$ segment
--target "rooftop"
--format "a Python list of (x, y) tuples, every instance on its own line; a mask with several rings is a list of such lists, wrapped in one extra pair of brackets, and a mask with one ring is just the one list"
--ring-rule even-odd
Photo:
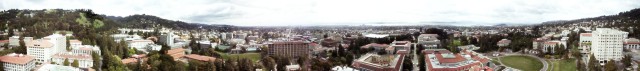
[(53, 47), (53, 44), (47, 41), (41, 40), (35, 40), (28, 43), (24, 43), (29, 47), (42, 47), (46, 48)]
[(17, 64), (25, 64), (29, 62), (30, 61), (34, 60), (35, 58), (34, 56), (30, 56), (22, 54), (18, 54), (12, 53), (13, 54), (8, 54), (4, 56), (2, 56), (0, 57), (0, 61), (8, 63)]
[(186, 58), (193, 59), (201, 61), (211, 61), (217, 59), (213, 57), (198, 55), (194, 54), (191, 54), (183, 56)]

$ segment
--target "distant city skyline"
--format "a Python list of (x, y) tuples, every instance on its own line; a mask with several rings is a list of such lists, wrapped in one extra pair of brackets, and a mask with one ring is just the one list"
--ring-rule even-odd
[(535, 24), (547, 21), (562, 20), (568, 20), (618, 14), (618, 13), (640, 7), (640, 0), (182, 0), (178, 1), (172, 0), (70, 0), (66, 1), (46, 0), (2, 0), (0, 3), (0, 10), (17, 9), (33, 9), (37, 10), (46, 9), (92, 9), (95, 13), (116, 16), (120, 16), (124, 17), (129, 15), (140, 14), (152, 15), (171, 20), (177, 20), (192, 23), (215, 24), (223, 24), (243, 26), (296, 26), (319, 25), (352, 25), (373, 24), (396, 25), (414, 25), (418, 24), (435, 25), (455, 25), (460, 26), (498, 24)]

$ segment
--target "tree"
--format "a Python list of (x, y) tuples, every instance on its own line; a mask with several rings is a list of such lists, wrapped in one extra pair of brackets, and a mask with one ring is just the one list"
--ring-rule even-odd
[(265, 70), (270, 71), (275, 70), (273, 69), (275, 66), (275, 60), (271, 57), (265, 57), (261, 59), (262, 64)]
[(24, 37), (20, 36), (19, 41), (20, 39), (19, 44), (20, 46), (15, 50), (17, 53), (22, 54), (27, 54), (26, 43), (25, 45)]
[(79, 63), (78, 60), (74, 60), (71, 65), (74, 67), (79, 67)]
[(65, 59), (63, 63), (64, 66), (69, 66), (70, 64), (69, 60), (67, 59)]
[(0, 63), (0, 71), (5, 71), (4, 64), (5, 63)]
[(91, 68), (96, 69), (100, 69), (101, 65), (101, 60), (102, 62), (100, 55), (97, 54), (99, 53), (93, 52), (90, 54), (92, 55), (93, 63), (93, 67)]
[(67, 51), (71, 51), (71, 47), (69, 46), (71, 46), (69, 38), (67, 38), (66, 41), (66, 49)]
[(633, 58), (629, 55), (625, 55), (621, 61), (623, 63), (624, 63), (625, 66), (623, 67), (627, 67), (631, 66), (631, 58)]
[(617, 69), (617, 67), (614, 60), (610, 60), (606, 62), (608, 63), (605, 64), (605, 71), (616, 71)]
[(596, 60), (593, 54), (591, 54), (589, 59), (589, 63), (588, 66), (590, 69), (588, 70), (593, 71), (599, 71), (600, 70), (598, 61)]

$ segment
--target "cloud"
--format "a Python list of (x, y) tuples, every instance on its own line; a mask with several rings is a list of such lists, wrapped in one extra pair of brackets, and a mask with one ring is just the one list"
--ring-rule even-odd
[(246, 26), (276, 26), (299, 25), (328, 25), (349, 24), (354, 25), (375, 23), (406, 24), (443, 24), (437, 22), (454, 22), (458, 25), (468, 25), (487, 24), (506, 23), (529, 24), (555, 20), (567, 20), (606, 15), (613, 15), (621, 12), (640, 7), (640, 0), (182, 0), (178, 1), (174, 0), (69, 0), (65, 1), (45, 0), (2, 0), (0, 3), (0, 9), (10, 9), (14, 8), (27, 9), (39, 9), (52, 8), (75, 9), (81, 8), (92, 9), (97, 13), (109, 15), (124, 16), (135, 14), (142, 14), (155, 15), (164, 18), (197, 23), (226, 24)]

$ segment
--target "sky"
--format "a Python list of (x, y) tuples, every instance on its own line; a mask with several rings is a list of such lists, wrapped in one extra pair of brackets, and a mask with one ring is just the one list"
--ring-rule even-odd
[(194, 23), (213, 24), (224, 24), (242, 26), (297, 26), (320, 25), (351, 25), (374, 24), (397, 25), (416, 25), (420, 24), (431, 25), (459, 25), (463, 26), (497, 24), (535, 24), (547, 21), (564, 20), (568, 20), (609, 15), (614, 15), (620, 12), (627, 11), (636, 8), (640, 8), (640, 0), (66, 0), (62, 1), (58, 0), (0, 0), (0, 10), (15, 9), (53, 9), (57, 8), (66, 9), (92, 9), (95, 13), (116, 16), (127, 16), (137, 14), (141, 14), (152, 15), (171, 20), (176, 20)]

